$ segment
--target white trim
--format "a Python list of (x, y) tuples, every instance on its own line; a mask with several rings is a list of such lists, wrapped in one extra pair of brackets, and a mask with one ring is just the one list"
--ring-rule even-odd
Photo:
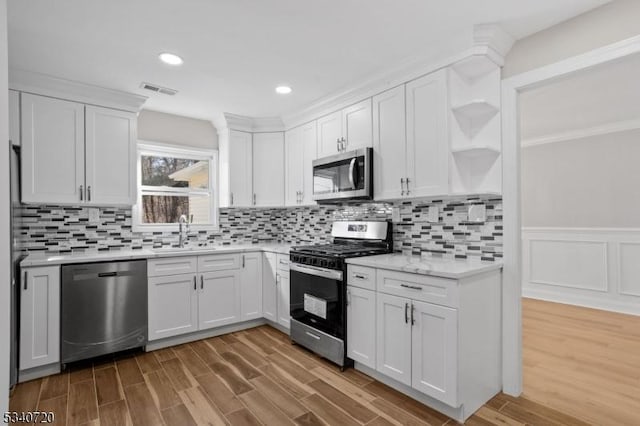
[(625, 301), (612, 300), (573, 294), (560, 294), (542, 289), (532, 289), (523, 289), (522, 297), (572, 305), (632, 315), (640, 316), (640, 311), (637, 304), (633, 304)]
[(520, 151), (518, 93), (524, 90), (581, 70), (640, 52), (640, 35), (556, 63), (514, 76), (502, 81), (502, 127), (503, 147), (502, 151), (503, 171), (504, 251), (503, 286), (503, 392), (516, 396), (522, 393), (522, 323), (521, 306), (522, 286), (521, 219), (520, 200), (521, 196), (520, 177)]
[(155, 142), (139, 140), (137, 146), (136, 159), (137, 169), (136, 178), (137, 198), (136, 203), (132, 208), (132, 232), (172, 232), (176, 230), (177, 224), (143, 224), (140, 219), (141, 212), (139, 207), (142, 203), (143, 192), (140, 185), (141, 173), (140, 156), (145, 155), (172, 155), (195, 160), (205, 160), (210, 162), (209, 185), (209, 191), (195, 189), (186, 191), (182, 189), (159, 187), (153, 192), (145, 191), (145, 195), (155, 193), (168, 195), (195, 194), (210, 195), (211, 217), (214, 223), (208, 224), (190, 224), (190, 232), (207, 231), (219, 231), (219, 190), (218, 186), (219, 168), (219, 158), (218, 151)]
[(9, 87), (13, 90), (41, 95), (88, 104), (138, 113), (148, 98), (144, 96), (77, 82), (30, 71), (14, 69), (9, 69)]
[(218, 132), (226, 130), (233, 130), (252, 133), (284, 132), (285, 128), (282, 119), (279, 117), (271, 117), (253, 118), (230, 113), (224, 113), (224, 117), (226, 124), (224, 128), (218, 130)]
[(589, 137), (609, 134), (633, 130), (640, 129), (640, 119), (620, 121), (582, 129), (566, 131), (533, 138), (523, 139), (521, 142), (521, 146), (526, 147), (575, 140)]

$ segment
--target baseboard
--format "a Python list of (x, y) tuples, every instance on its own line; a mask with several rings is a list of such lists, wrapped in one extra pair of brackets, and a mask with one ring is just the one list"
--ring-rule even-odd
[(32, 380), (51, 375), (57, 374), (61, 372), (61, 363), (56, 363), (43, 366), (35, 367), (30, 369), (22, 370), (18, 371), (18, 383), (21, 383)]
[(596, 298), (580, 295), (563, 293), (523, 287), (522, 297), (529, 298), (589, 308), (608, 311), (625, 314), (640, 316), (640, 308), (636, 302), (630, 301), (623, 301), (600, 298)]
[(191, 342), (234, 332), (245, 330), (267, 324), (267, 321), (263, 318), (256, 319), (207, 330), (199, 331), (193, 333), (171, 337), (150, 342), (147, 344), (145, 349), (147, 352)]

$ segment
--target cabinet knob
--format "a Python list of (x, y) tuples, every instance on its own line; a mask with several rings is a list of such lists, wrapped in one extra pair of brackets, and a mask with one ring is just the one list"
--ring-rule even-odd
[(28, 275), (28, 271), (25, 270), (24, 277), (24, 287), (23, 285), (24, 290), (27, 290), (27, 287), (28, 283), (27, 285)]
[(83, 185), (80, 185), (79, 187), (80, 197), (80, 201), (83, 201), (83, 191), (84, 193)]

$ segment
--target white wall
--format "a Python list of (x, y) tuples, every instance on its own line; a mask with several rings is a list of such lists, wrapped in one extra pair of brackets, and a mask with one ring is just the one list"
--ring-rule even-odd
[(9, 138), (8, 125), (8, 70), (7, 47), (7, 23), (6, 0), (0, 0), (0, 140), (3, 146), (0, 150), (0, 414), (8, 410), (10, 330), (10, 269), (11, 265), (10, 252), (10, 231), (9, 227), (10, 213), (9, 154), (8, 142)]
[(517, 41), (506, 58), (503, 70), (503, 79), (508, 77), (565, 59), (640, 34), (640, 0), (617, 0), (562, 23)]
[(640, 228), (640, 130), (628, 131), (527, 147), (522, 149), (522, 227), (555, 227)]
[(208, 121), (148, 110), (142, 110), (139, 115), (138, 120), (138, 138), (142, 140), (153, 141), (207, 149), (218, 149), (218, 139), (217, 132), (212, 123)]

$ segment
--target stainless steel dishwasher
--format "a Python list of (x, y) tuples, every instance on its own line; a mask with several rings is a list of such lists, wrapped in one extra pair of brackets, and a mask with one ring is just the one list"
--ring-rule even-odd
[(146, 345), (147, 341), (147, 271), (146, 260), (94, 263), (62, 266), (61, 313), (61, 360), (63, 364)]

